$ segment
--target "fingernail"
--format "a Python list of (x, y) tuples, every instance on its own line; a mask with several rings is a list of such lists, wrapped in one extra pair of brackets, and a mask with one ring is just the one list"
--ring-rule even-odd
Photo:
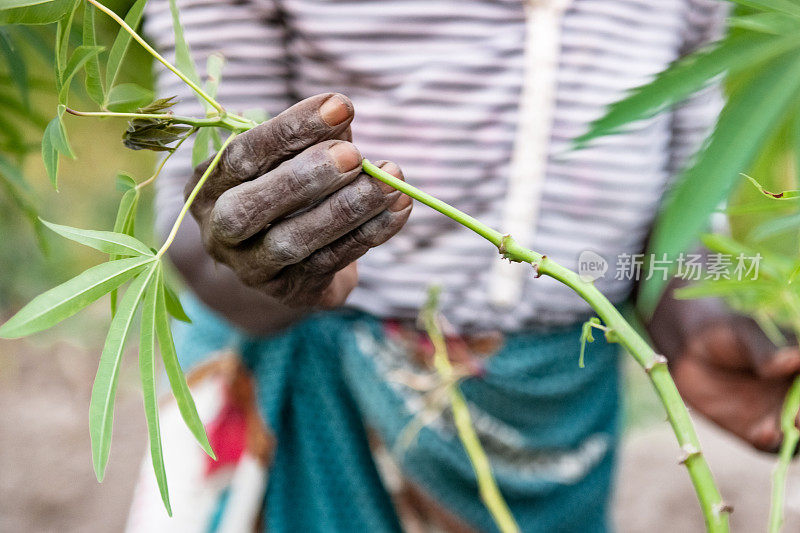
[(401, 177), (400, 169), (395, 163), (391, 162), (387, 162), (382, 164), (380, 168), (384, 171), (396, 177)]
[(340, 124), (350, 117), (351, 111), (347, 101), (340, 95), (335, 94), (330, 97), (320, 106), (319, 113), (324, 122), (329, 126), (336, 126)]
[[(380, 164), (379, 168), (384, 171), (396, 177), (401, 177), (401, 172), (399, 167), (395, 163), (391, 162), (387, 162)], [(381, 182), (380, 186), (381, 190), (384, 194), (388, 194), (396, 190), (394, 187), (385, 183)]]
[(402, 194), (388, 209), (392, 212), (397, 212), (401, 211), (411, 205), (412, 201), (410, 197), (404, 194)]
[(328, 151), (339, 172), (348, 172), (359, 166), (361, 162), (361, 157), (359, 152), (352, 144), (345, 142), (337, 142), (330, 147)]

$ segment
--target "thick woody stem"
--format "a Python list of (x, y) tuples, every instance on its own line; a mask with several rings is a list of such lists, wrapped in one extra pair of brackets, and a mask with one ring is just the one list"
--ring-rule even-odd
[(608, 328), (613, 329), (615, 338), (646, 371), (661, 401), (680, 446), (684, 451), (683, 463), (687, 468), (701, 506), (708, 532), (729, 532), (728, 515), (731, 509), (723, 501), (710, 469), (701, 451), (701, 447), (689, 413), (670, 374), (663, 356), (658, 355), (625, 319), (608, 299), (591, 283), (585, 282), (575, 273), (543, 255), (523, 247), (516, 243), (511, 236), (502, 234), (450, 205), (383, 171), (365, 159), (361, 166), (366, 173), (438, 211), (482, 236), (496, 246), (503, 256), (512, 261), (530, 263), (538, 275), (547, 275), (568, 286), (579, 295), (592, 307)]

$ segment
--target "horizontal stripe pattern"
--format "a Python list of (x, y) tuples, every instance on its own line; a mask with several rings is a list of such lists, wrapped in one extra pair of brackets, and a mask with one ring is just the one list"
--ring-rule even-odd
[[(219, 51), (227, 58), (219, 99), (231, 110), (263, 109), (274, 115), (298, 100), (321, 92), (336, 91), (349, 95), (355, 104), (354, 141), (368, 159), (390, 159), (401, 165), (409, 182), (500, 229), (509, 161), (514, 140), (522, 79), (525, 14), (523, 0), (179, 0), (186, 34), (201, 71), (209, 54)], [(629, 127), (626, 133), (602, 139), (583, 151), (565, 154), (571, 140), (603, 113), (604, 107), (652, 77), (682, 55), (706, 43), (721, 32), (725, 2), (707, 0), (574, 0), (562, 22), (562, 44), (549, 163), (534, 242), (523, 243), (574, 269), (580, 252), (591, 249), (609, 260), (611, 270), (595, 284), (616, 303), (628, 297), (632, 282), (614, 279), (616, 256), (640, 252), (669, 179), (688, 161), (713, 124), (721, 102), (716, 88), (705, 90), (671, 112)], [(511, 309), (494, 308), (488, 301), (489, 270), (496, 253), (485, 241), (424, 206), (417, 206), (402, 233), (359, 260), (360, 283), (348, 303), (385, 317), (413, 318), (424, 301), (427, 287), (434, 282), (444, 286), (443, 312), (455, 326), (465, 331), (496, 328), (508, 330), (571, 322), (585, 317), (590, 309), (575, 295), (553, 280), (527, 278), (519, 304)], [(159, 226), (167, 227), (180, 209), (183, 185), (190, 173), (189, 153), (175, 155), (158, 185)], [(167, 0), (150, 0), (146, 30), (168, 58), (174, 53)], [(158, 78), (162, 95), (179, 95), (181, 113), (202, 113), (200, 106), (173, 75), (165, 73)]]

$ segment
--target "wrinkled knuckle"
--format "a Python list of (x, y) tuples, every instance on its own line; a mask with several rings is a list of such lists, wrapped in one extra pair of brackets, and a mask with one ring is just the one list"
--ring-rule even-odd
[(310, 202), (314, 197), (314, 192), (316, 168), (312, 165), (304, 165), (298, 162), (291, 166), (286, 175), (287, 185), (294, 198), (303, 203)]
[(301, 121), (293, 117), (287, 119), (277, 120), (272, 124), (271, 137), (271, 141), (276, 149), (287, 152), (298, 151), (308, 139), (303, 139)]
[(356, 244), (362, 247), (369, 248), (374, 246), (378, 243), (380, 235), (380, 231), (375, 231), (368, 227), (361, 226), (350, 233), (352, 238)]
[(267, 253), (271, 261), (281, 265), (287, 265), (299, 262), (304, 256), (302, 252), (303, 246), (296, 242), (290, 238), (280, 238), (278, 239), (268, 239), (267, 244)]
[(210, 217), (211, 229), (217, 237), (224, 241), (239, 240), (246, 236), (249, 225), (253, 218), (251, 202), (247, 195), (241, 195), (233, 190), (229, 190), (220, 197), (215, 204)]

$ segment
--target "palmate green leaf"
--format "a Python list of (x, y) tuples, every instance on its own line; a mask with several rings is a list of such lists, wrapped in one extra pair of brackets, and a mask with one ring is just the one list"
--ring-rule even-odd
[(770, 291), (770, 287), (765, 284), (752, 281), (744, 281), (732, 279), (729, 280), (723, 279), (711, 281), (705, 281), (675, 290), (674, 293), (675, 298), (680, 299), (719, 298), (723, 298), (741, 296), (744, 291), (751, 293), (752, 298), (763, 300), (763, 296), (769, 295)]
[(800, 47), (800, 35), (794, 34), (789, 36), (755, 35), (749, 33), (744, 35), (733, 35), (678, 61), (668, 69), (661, 73), (651, 82), (633, 90), (629, 96), (610, 105), (605, 115), (591, 123), (589, 131), (574, 140), (574, 147), (579, 149), (592, 140), (602, 136), (617, 133), (626, 125), (639, 120), (651, 117), (683, 100), (723, 73), (746, 69), (787, 51)]
[(795, 200), (800, 198), (800, 190), (789, 190), (778, 192), (770, 192), (764, 187), (754, 178), (746, 174), (742, 173), (743, 176), (766, 197), (770, 199), (783, 201), (788, 200)]
[(748, 237), (754, 241), (760, 241), (785, 232), (792, 231), (797, 231), (800, 227), (800, 212), (780, 217), (770, 219), (755, 227)]
[(75, 156), (69, 144), (63, 122), (64, 105), (60, 106), (56, 117), (49, 122), (44, 132), (42, 142), (42, 155), (46, 171), (54, 188), (57, 189), (58, 158), (59, 154), (74, 158)]
[(192, 166), (195, 167), (206, 160), (210, 156), (211, 128), (205, 127), (199, 129), (195, 136), (192, 152)]
[(61, 76), (61, 86), (59, 90), (59, 103), (66, 104), (71, 82), (74, 77), (80, 69), (92, 59), (97, 57), (104, 47), (100, 46), (85, 46), (81, 45), (74, 51), (64, 69)]
[(193, 323), (185, 311), (179, 298), (164, 280), (165, 300), (166, 308), (168, 312), (173, 318), (186, 323)]
[(57, 21), (65, 16), (75, 4), (75, 0), (3, 0), (0, 10), (0, 25), (23, 24), (49, 24)]
[(126, 234), (108, 231), (87, 230), (56, 224), (42, 220), (45, 225), (53, 231), (66, 238), (93, 248), (105, 253), (121, 256), (154, 256), (153, 252), (143, 243), (137, 239)]
[[(124, 29), (120, 29), (109, 52), (108, 60), (106, 68), (106, 87), (110, 90), (114, 85), (122, 66), (123, 60), (129, 45), (132, 38)], [(131, 7), (124, 18), (127, 25), (136, 30), (141, 21), (144, 10), (147, 0), (137, 0)]]
[(52, 3), (54, 0), (4, 0), (2, 5), (0, 5), (0, 10), (14, 9), (22, 7)]
[[(116, 187), (118, 191), (126, 192), (136, 187), (137, 183), (133, 177), (128, 174), (124, 172), (119, 172), (115, 178)], [(115, 231), (119, 231), (116, 228)]]
[(735, 3), (745, 6), (767, 11), (781, 13), (795, 17), (800, 17), (800, 2), (793, 0), (729, 0)]
[(125, 83), (114, 86), (110, 91), (107, 97), (106, 107), (110, 110), (116, 112), (131, 113), (144, 106), (153, 100), (154, 95), (152, 91), (133, 83)]
[[(118, 174), (117, 179), (130, 184), (130, 188), (124, 193), (119, 206), (114, 226), (114, 232), (128, 235), (133, 237), (135, 232), (135, 223), (138, 204), (140, 197), (140, 191), (135, 186), (135, 182), (131, 177), (124, 174)], [(112, 317), (116, 313), (117, 297), (117, 291), (115, 290), (110, 293), (110, 304)], [(111, 255), (110, 260), (118, 259), (117, 255)]]
[(222, 71), (225, 62), (224, 58), (225, 57), (218, 53), (211, 53), (207, 60), (207, 79), (205, 89), (208, 94), (213, 98), (216, 98), (222, 77)]
[[(97, 105), (102, 106), (105, 101), (105, 91), (101, 77), (100, 70), (99, 54), (88, 60), (85, 66), (85, 87), (88, 95)], [(83, 23), (83, 31), (82, 36), (84, 45), (92, 47), (97, 45), (96, 31), (95, 26), (95, 7), (86, 1), (84, 8)]]
[(203, 425), (200, 419), (183, 372), (179, 363), (170, 327), (170, 321), (166, 306), (164, 277), (162, 272), (157, 298), (156, 317), (156, 330), (159, 346), (171, 389), (182, 417), (187, 426), (205, 452), (212, 458), (217, 459), (210, 445)]
[(154, 472), (161, 496), (168, 514), (172, 516), (162, 447), (156, 385), (156, 371), (155, 358), (157, 293), (161, 282), (161, 270), (157, 269), (154, 278), (147, 287), (144, 298), (142, 309), (139, 352), (139, 365), (147, 426), (148, 430), (150, 454)]
[(30, 186), (23, 176), (21, 169), (10, 160), (0, 153), (0, 176), (4, 176), (10, 183), (19, 188), (26, 191), (30, 191)]
[(63, 74), (66, 68), (71, 30), (75, 12), (77, 7), (77, 1), (70, 8), (65, 15), (58, 20), (55, 38), (55, 62), (54, 64), (56, 76), (56, 90), (60, 93), (62, 85)]
[(728, 19), (728, 27), (733, 28), (776, 35), (787, 34), (791, 32), (796, 32), (800, 26), (800, 19), (788, 17), (781, 13), (775, 13), (767, 12), (748, 15), (732, 17)]
[[(768, 63), (730, 95), (727, 105), (721, 114), (711, 139), (693, 166), (685, 172), (671, 192), (657, 221), (650, 243), (650, 251), (660, 258), (665, 252), (670, 258), (685, 250), (696, 240), (716, 206), (726, 198), (734, 184), (753, 161), (772, 130), (780, 123), (788, 108), (794, 104), (800, 94), (800, 63), (795, 52), (782, 55)], [(653, 310), (666, 281), (655, 277), (641, 287), (640, 301), (645, 314)]]
[(26, 110), (30, 110), (30, 97), (27, 68), (26, 64), (23, 60), (19, 50), (16, 50), (5, 29), (0, 27), (0, 54), (2, 54), (8, 66), (8, 71), (20, 94), (21, 100)]
[[(197, 85), (201, 83), (192, 56), (189, 45), (185, 39), (183, 27), (180, 21), (180, 15), (176, 0), (169, 0), (170, 8), (172, 17), (175, 46), (175, 65), (186, 77)], [(213, 109), (208, 103), (198, 95), (196, 95), (198, 99), (207, 111)]]
[(125, 344), (131, 329), (135, 313), (149, 284), (153, 279), (158, 266), (158, 259), (148, 258), (149, 262), (143, 270), (131, 283), (122, 300), (118, 311), (112, 320), (101, 356), (91, 395), (89, 418), (90, 433), (94, 468), (98, 481), (102, 482), (107, 464), (110, 450), (115, 400), (120, 365)]
[(109, 292), (118, 287), (140, 272), (146, 265), (154, 261), (153, 257), (142, 256), (103, 263), (87, 270), (75, 277), (35, 298), (4, 324), (0, 328), (0, 338), (19, 338), (46, 329), (71, 316)]

